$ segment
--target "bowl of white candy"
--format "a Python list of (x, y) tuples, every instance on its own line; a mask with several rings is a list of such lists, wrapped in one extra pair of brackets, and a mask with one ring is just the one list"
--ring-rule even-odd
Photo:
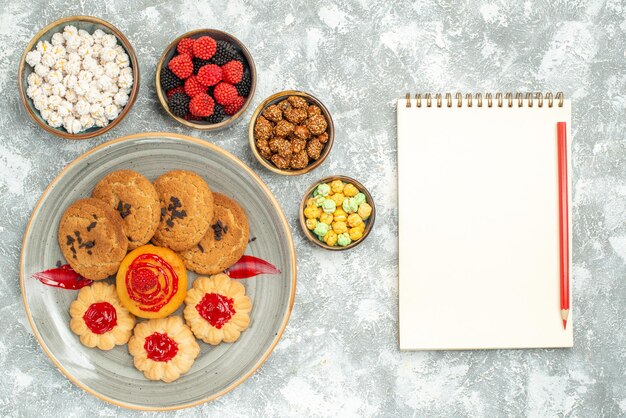
[(139, 72), (136, 55), (128, 39), (110, 23), (91, 16), (71, 16), (52, 22), (44, 28), (30, 41), (21, 58), (18, 71), (18, 81), (21, 99), (29, 115), (40, 127), (53, 134), (69, 139), (85, 139), (99, 135), (113, 128), (127, 115), (136, 99), (139, 87)]

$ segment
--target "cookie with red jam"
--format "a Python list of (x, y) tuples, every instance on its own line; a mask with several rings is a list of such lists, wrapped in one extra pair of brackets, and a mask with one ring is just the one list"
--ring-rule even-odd
[(175, 381), (183, 374), (188, 372), (200, 352), (200, 348), (192, 332), (183, 322), (180, 316), (172, 316), (167, 318), (153, 319), (139, 323), (134, 329), (134, 333), (128, 344), (128, 348), (136, 368), (143, 372), (146, 378), (152, 380), (161, 380), (167, 383)]
[(196, 337), (211, 345), (217, 345), (223, 342), (231, 343), (236, 341), (244, 330), (248, 328), (250, 322), (249, 313), (252, 308), (251, 300), (245, 295), (245, 288), (240, 282), (230, 279), (226, 274), (219, 274), (209, 277), (198, 277), (193, 284), (193, 288), (188, 291), (185, 301), (184, 318)]
[(96, 282), (90, 286), (82, 288), (78, 293), (77, 298), (70, 306), (70, 330), (79, 336), (82, 344), (91, 348), (97, 347), (102, 350), (109, 350), (118, 345), (126, 344), (131, 336), (135, 323), (135, 317), (125, 308), (121, 304), (114, 286), (103, 282)]

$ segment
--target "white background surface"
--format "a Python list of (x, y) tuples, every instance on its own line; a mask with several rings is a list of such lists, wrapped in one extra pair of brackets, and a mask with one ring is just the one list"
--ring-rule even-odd
[[(215, 143), (240, 157), (262, 176), (279, 199), (294, 231), (299, 263), (299, 279), (293, 315), (281, 342), (260, 371), (234, 391), (212, 403), (167, 415), (180, 417), (204, 415), (256, 416), (466, 416), (618, 416), (626, 414), (626, 337), (624, 333), (626, 293), (626, 146), (624, 108), (626, 101), (626, 6), (619, 0), (527, 1), (348, 1), (328, 2), (160, 1), (1, 1), (0, 6), (0, 205), (0, 368), (0, 416), (117, 416), (127, 411), (105, 404), (69, 383), (41, 351), (27, 323), (20, 296), (18, 262), (21, 240), (29, 215), (45, 187), (67, 163), (99, 143), (130, 133), (160, 130), (189, 134)], [(397, 342), (397, 282), (396, 99), (408, 91), (520, 91), (562, 91), (573, 100), (573, 280), (576, 326), (573, 350), (539, 350), (400, 353)], [(189, 130), (174, 122), (161, 109), (154, 91), (155, 67), (165, 45), (182, 33), (205, 26), (232, 32), (248, 46), (256, 61), (260, 81), (252, 107), (279, 90), (295, 88), (313, 93), (332, 111), (337, 137), (328, 161), (311, 173), (297, 178), (278, 177), (255, 163), (247, 144), (248, 111), (239, 125), (215, 135)], [(142, 79), (138, 101), (125, 120), (108, 134), (81, 142), (66, 141), (46, 134), (29, 120), (18, 99), (16, 75), (19, 56), (32, 36), (48, 22), (72, 14), (92, 14), (112, 22), (126, 34), (138, 53)], [(317, 178), (336, 173), (355, 177), (372, 191), (378, 210), (376, 225), (367, 241), (352, 251), (332, 254), (308, 244), (298, 230), (297, 213), (301, 195)], [(155, 416), (134, 412), (129, 416)]]

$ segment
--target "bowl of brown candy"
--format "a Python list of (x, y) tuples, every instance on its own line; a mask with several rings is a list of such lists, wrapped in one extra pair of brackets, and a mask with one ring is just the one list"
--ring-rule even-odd
[(252, 151), (259, 162), (269, 170), (279, 174), (288, 175), (298, 175), (310, 172), (324, 161), (330, 152), (334, 139), (334, 128), (332, 119), (328, 110), (318, 99), (308, 93), (297, 91), (283, 91), (269, 97), (259, 105), (252, 116), (249, 127), (249, 140)]

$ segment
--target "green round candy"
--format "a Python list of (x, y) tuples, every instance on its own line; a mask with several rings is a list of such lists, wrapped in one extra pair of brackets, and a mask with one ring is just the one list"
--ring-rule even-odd
[(322, 205), (326, 199), (324, 196), (318, 195), (314, 198), (315, 202), (315, 203), (318, 207)]
[(351, 198), (345, 198), (343, 202), (342, 207), (345, 212), (349, 214), (354, 213), (358, 210), (359, 205), (357, 204), (355, 198), (353, 197), (349, 197)]
[(328, 196), (331, 190), (329, 185), (325, 183), (322, 183), (317, 186), (316, 190), (320, 196)]
[(321, 206), (324, 212), (327, 213), (332, 214), (336, 209), (336, 203), (331, 199), (325, 199)]
[(362, 193), (359, 192), (358, 194), (354, 196), (355, 201), (357, 204), (357, 206), (359, 206), (366, 201), (366, 196)]
[(328, 232), (330, 228), (331, 227), (327, 224), (319, 221), (313, 231), (321, 240)]
[(346, 232), (338, 235), (337, 242), (338, 245), (344, 247), (350, 244), (352, 241), (349, 235), (350, 234)]

